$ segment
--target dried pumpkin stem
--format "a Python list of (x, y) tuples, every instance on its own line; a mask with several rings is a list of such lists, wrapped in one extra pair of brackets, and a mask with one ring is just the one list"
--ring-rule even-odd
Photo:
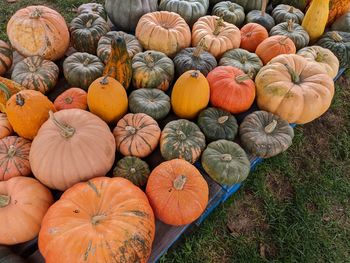
[(55, 117), (53, 112), (51, 111), (49, 111), (49, 114), (50, 118), (53, 122), (60, 130), (62, 136), (67, 139), (71, 137), (75, 134), (75, 129), (72, 127), (68, 125), (65, 125), (59, 122)]
[(16, 153), (16, 147), (14, 145), (10, 145), (10, 146), (7, 153), (8, 157), (13, 158)]
[(132, 126), (129, 126), (129, 125), (125, 127), (125, 130), (129, 132), (129, 133), (133, 135), (136, 134), (136, 128)]
[(207, 47), (205, 38), (204, 36), (196, 47), (194, 51), (193, 52), (193, 56), (198, 58), (205, 49), (206, 51)]
[(231, 12), (235, 12), (236, 8), (234, 4), (235, 3), (229, 2), (228, 1), (229, 8), (227, 9)]
[(294, 30), (294, 21), (295, 20), (291, 19), (289, 21), (288, 19), (288, 24), (287, 28), (288, 32), (293, 32)]
[(288, 12), (293, 14), (295, 11), (294, 7), (292, 6), (291, 5), (288, 11)]
[(11, 197), (7, 195), (0, 195), (0, 208), (3, 208), (9, 205), (11, 200)]
[(240, 62), (243, 64), (245, 64), (248, 60), (247, 56), (245, 55), (241, 58)]
[(108, 74), (105, 76), (104, 77), (100, 82), (101, 85), (107, 85), (109, 83), (108, 78), (109, 74)]
[(229, 118), (229, 116), (222, 116), (218, 118), (218, 123), (220, 124), (224, 124)]
[(17, 93), (16, 96), (16, 104), (20, 106), (23, 106), (25, 104), (25, 100), (21, 94), (19, 93)]
[(270, 134), (276, 129), (278, 122), (275, 120), (274, 120), (264, 128), (265, 132), (265, 133)]
[(86, 58), (83, 63), (83, 66), (87, 66), (90, 62), (90, 59), (88, 58)]
[(180, 176), (177, 176), (175, 180), (173, 182), (173, 187), (177, 190), (183, 190), (184, 186), (185, 185), (187, 181), (187, 177), (183, 175), (178, 175)]
[(322, 54), (319, 52), (318, 52), (316, 57), (315, 60), (315, 61), (320, 62), (324, 62), (326, 60), (327, 54)]
[(220, 158), (222, 161), (228, 162), (232, 161), (232, 156), (229, 154), (222, 154)]
[(145, 60), (148, 67), (153, 68), (155, 66), (154, 59), (151, 52), (148, 52), (145, 56)]
[(244, 74), (244, 75), (237, 76), (235, 79), (237, 83), (241, 83), (247, 80), (251, 79), (251, 78), (248, 74)]
[(331, 33), (331, 37), (334, 41), (339, 42), (341, 42), (343, 39), (339, 33), (335, 31), (334, 31), (332, 32)]
[(30, 14), (30, 18), (35, 19), (37, 19), (41, 17), (42, 13), (42, 11), (38, 8), (37, 8)]
[(69, 96), (65, 98), (64, 101), (66, 104), (72, 104), (73, 100), (74, 99), (70, 96)]
[(199, 72), (200, 71), (196, 70), (191, 73), (191, 77), (198, 78), (199, 76)]
[(179, 130), (177, 130), (176, 133), (178, 136), (180, 140), (186, 140), (187, 137), (183, 131)]
[(133, 166), (131, 169), (130, 167), (130, 173), (134, 174), (135, 172), (136, 174), (136, 170)]
[(89, 28), (92, 26), (93, 20), (92, 18), (88, 20), (86, 24), (86, 27)]
[(288, 64), (284, 64), (284, 65), (287, 69), (290, 75), (291, 75), (291, 79), (293, 83), (298, 84), (300, 83), (300, 76), (296, 73), (294, 69), (291, 68)]
[(225, 25), (224, 21), (222, 17), (221, 17), (217, 19), (217, 22), (215, 27), (213, 33), (215, 36), (219, 35), (222, 27), (225, 27)]
[(95, 216), (94, 216), (91, 218), (91, 222), (93, 225), (97, 225), (99, 223), (101, 223), (99, 222), (103, 220), (107, 217), (104, 215), (97, 215)]

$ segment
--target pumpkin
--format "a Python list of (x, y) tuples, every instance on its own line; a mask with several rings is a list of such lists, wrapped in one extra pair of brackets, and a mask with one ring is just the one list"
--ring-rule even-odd
[(5, 109), (6, 103), (10, 98), (11, 96), (19, 91), (26, 89), (17, 83), (11, 80), (0, 76), (0, 110), (1, 112), (5, 112), (6, 111)]
[(79, 52), (86, 52), (92, 54), (96, 54), (96, 51), (99, 39), (109, 31), (109, 27), (105, 19), (96, 14), (90, 13), (83, 13), (76, 17), (71, 21), (69, 29), (70, 29), (72, 46)]
[(243, 49), (238, 48), (240, 49), (233, 49), (226, 52), (222, 57), (219, 62), (220, 67), (221, 66), (230, 66), (241, 69), (244, 73), (248, 74), (252, 79), (254, 79), (256, 75), (263, 65), (262, 61), (260, 59), (255, 53), (251, 53)]
[[(350, 33), (350, 12), (346, 13), (340, 17), (332, 24), (331, 29), (333, 31), (337, 31), (346, 32)], [(0, 52), (1, 54), (1, 50)]]
[(207, 183), (195, 166), (181, 159), (175, 159), (159, 164), (152, 172), (149, 178), (146, 189), (146, 193), (155, 214), (156, 218), (169, 225), (177, 226), (190, 224), (200, 217), (206, 208), (209, 196), (209, 188)]
[(7, 71), (11, 68), (13, 60), (13, 53), (11, 47), (5, 42), (1, 40), (0, 41), (0, 76), (4, 75)]
[(245, 152), (239, 145), (234, 142), (225, 140), (220, 140), (210, 143), (204, 151), (201, 159), (201, 163), (204, 169), (208, 174), (211, 178), (220, 184), (227, 185), (231, 185), (243, 182), (247, 178), (249, 174), (250, 168), (250, 162)]
[(160, 142), (160, 149), (162, 157), (167, 160), (176, 159), (183, 159), (191, 163), (196, 162), (199, 158), (206, 145), (205, 136), (196, 124), (190, 121), (183, 119), (173, 121), (169, 122), (164, 128), (161, 135)]
[(248, 23), (242, 27), (240, 31), (241, 33), (241, 42), (240, 47), (250, 52), (255, 52), (259, 44), (269, 37), (269, 35), (266, 29), (262, 26), (256, 23)]
[(140, 189), (124, 178), (113, 178), (101, 177), (75, 185), (63, 194), (60, 199), (49, 209), (43, 220), (38, 242), (40, 252), (47, 263), (54, 263), (59, 259), (62, 262), (134, 262), (146, 263), (150, 255), (155, 232), (155, 221), (153, 211), (145, 194)]
[(83, 89), (73, 87), (68, 89), (62, 93), (55, 99), (54, 104), (55, 107), (57, 111), (67, 109), (75, 109), (73, 108), (85, 110), (87, 109), (87, 95), (86, 91), (82, 90)]
[(244, 8), (241, 6), (230, 1), (221, 1), (214, 6), (211, 14), (220, 17), (222, 17), (224, 21), (235, 25), (240, 28), (244, 22), (245, 18)]
[(64, 75), (69, 85), (82, 88), (82, 89), (87, 90), (91, 83), (96, 79), (102, 76), (104, 67), (103, 63), (101, 62), (99, 58), (93, 55), (86, 53), (77, 52), (66, 58), (63, 64), (63, 69)]
[(6, 111), (7, 117), (14, 131), (20, 136), (27, 139), (32, 140), (37, 134), (39, 129), (44, 122), (48, 119), (49, 115), (49, 111), (55, 111), (53, 103), (45, 96), (41, 93), (37, 91), (31, 90), (22, 90), (11, 97), (7, 102), (6, 107)]
[[(236, 3), (243, 7), (244, 9), (247, 13), (253, 10), (260, 10), (262, 8), (263, 2), (262, 0), (233, 0), (230, 2)], [(218, 0), (214, 0), (216, 1)]]
[[(350, 10), (350, 2), (347, 0), (330, 0), (329, 9), (330, 9), (329, 12), (328, 20), (327, 24), (328, 26), (332, 24), (336, 19), (344, 14)], [(311, 4), (314, 1), (310, 0)], [(309, 9), (311, 7), (310, 5)]]
[(209, 5), (209, 0), (187, 0), (183, 1), (175, 0), (161, 0), (159, 4), (159, 10), (173, 12), (177, 13), (191, 26), (201, 17), (205, 15), (206, 15)]
[(272, 6), (275, 7), (276, 7), (281, 4), (288, 5), (292, 6), (301, 10), (304, 11), (307, 5), (310, 1), (311, 0), (271, 0)]
[(0, 181), (0, 224), (5, 227), (0, 227), (0, 244), (8, 245), (12, 245), (26, 242), (36, 237), (39, 232), (43, 217), (52, 203), (53, 203), (53, 198), (49, 190), (33, 178), (25, 177), (14, 177), (7, 181)]
[(317, 118), (327, 111), (334, 95), (334, 84), (333, 80), (327, 73), (322, 66), (315, 62), (310, 61), (301, 56), (292, 54), (290, 55), (282, 55), (271, 60), (269, 64), (262, 68), (255, 79), (257, 91), (257, 102), (260, 109), (273, 113), (291, 123), (303, 124), (311, 121)]
[(293, 19), (288, 21), (289, 22), (284, 22), (277, 25), (271, 29), (270, 34), (272, 36), (276, 35), (287, 36), (293, 41), (295, 45), (297, 50), (301, 49), (305, 47), (309, 44), (310, 38), (308, 34), (304, 29), (303, 27), (298, 24), (294, 23)]
[(96, 79), (90, 86), (88, 90), (87, 99), (87, 103), (90, 111), (108, 123), (115, 123), (127, 112), (128, 106), (128, 100), (126, 92), (122, 85), (114, 79), (106, 76)]
[(304, 18), (304, 13), (300, 10), (290, 5), (280, 4), (275, 8), (273, 9), (272, 16), (274, 19), (276, 24), (281, 24), (279, 23), (287, 22), (292, 19), (295, 23), (300, 24), (301, 24)]
[(250, 79), (250, 77), (241, 70), (237, 68), (230, 66), (219, 66), (212, 71), (208, 74), (207, 79), (210, 85), (210, 102), (212, 106), (220, 108), (235, 114), (241, 113), (249, 109), (252, 105), (254, 101), (255, 97), (255, 86), (254, 81)]
[(339, 68), (339, 61), (337, 57), (329, 49), (318, 46), (312, 46), (310, 47), (306, 47), (298, 51), (298, 55), (302, 56), (308, 60), (317, 62), (320, 65), (326, 70), (330, 77), (334, 79), (338, 74)]
[(215, 141), (220, 139), (224, 139), (233, 141), (237, 133), (238, 129), (238, 125), (235, 117), (228, 112), (224, 110), (217, 108), (211, 107), (204, 110), (199, 114), (198, 121), (198, 125), (206, 137), (207, 141)]
[(132, 92), (129, 97), (129, 108), (132, 113), (144, 113), (156, 120), (162, 119), (166, 117), (170, 111), (171, 107), (170, 100), (169, 96), (162, 91), (157, 89), (139, 89)]
[(133, 76), (132, 78), (133, 86), (138, 89), (142, 88), (153, 89), (159, 89), (165, 91), (168, 89), (173, 80), (174, 76), (174, 62), (163, 53), (155, 51), (147, 51), (145, 52), (136, 54), (132, 61), (132, 70)]
[(134, 156), (142, 158), (147, 156), (152, 153), (157, 146), (160, 138), (161, 131), (156, 121), (151, 117), (143, 113), (139, 113), (135, 114), (129, 113), (122, 118), (117, 124), (113, 131), (114, 136), (116, 141), (117, 148), (119, 152), (126, 156)]
[(44, 184), (53, 189), (57, 189), (63, 191), (75, 184), (81, 181), (85, 181), (98, 176), (104, 175), (111, 169), (114, 162), (116, 149), (114, 137), (106, 123), (90, 112), (78, 109), (69, 109), (50, 114), (50, 119), (43, 124), (38, 134), (32, 142), (29, 158), (32, 171), (35, 177)]
[(350, 33), (346, 32), (329, 31), (321, 37), (317, 43), (320, 46), (326, 48), (330, 50), (336, 55), (339, 60), (340, 64), (340, 67), (347, 68), (349, 67), (350, 59)]
[(217, 59), (218, 58), (229, 49), (238, 48), (240, 45), (241, 38), (239, 29), (234, 25), (223, 21), (223, 19), (216, 16), (204, 16), (199, 19), (194, 25), (192, 31), (192, 45), (196, 47), (205, 36), (207, 51), (214, 55)]
[(117, 37), (116, 39), (112, 39), (111, 48), (111, 54), (106, 65), (104, 69), (103, 75), (108, 76), (114, 78), (119, 82), (120, 82), (125, 89), (128, 89), (132, 78), (132, 63), (131, 59), (128, 54), (125, 40), (121, 37)]
[(37, 90), (44, 94), (53, 89), (57, 82), (59, 73), (59, 69), (57, 65), (51, 61), (46, 60), (39, 56), (35, 56), (26, 58), (15, 65), (11, 76), (12, 80), (18, 83), (27, 89)]
[(12, 46), (22, 55), (26, 57), (39, 55), (45, 59), (54, 61), (62, 57), (68, 48), (70, 41), (69, 32), (64, 18), (56, 11), (45, 6), (38, 5), (36, 6), (28, 6), (25, 8), (18, 10), (10, 19), (7, 24), (7, 34)]
[(22, 258), (13, 252), (12, 251), (11, 249), (5, 246), (0, 246), (0, 262), (7, 263), (26, 263), (26, 261)]
[(5, 113), (0, 113), (0, 139), (2, 139), (8, 136), (9, 136), (13, 133), (13, 129)]
[(179, 15), (172, 12), (163, 11), (159, 12), (155, 12), (144, 15), (138, 22), (135, 34), (138, 39), (142, 45), (146, 50), (152, 50), (159, 51), (164, 53), (171, 58), (175, 56), (177, 52), (185, 48), (190, 46), (191, 42), (191, 32), (189, 27), (183, 18)]
[(296, 52), (296, 47), (293, 41), (287, 36), (282, 36), (278, 35), (276, 36), (272, 36), (264, 40), (257, 48), (255, 53), (259, 56), (263, 63), (266, 64), (272, 59), (277, 56), (283, 54), (295, 54)]
[(207, 80), (203, 74), (196, 70), (190, 70), (181, 75), (176, 82), (173, 87), (171, 97), (171, 102), (172, 108), (175, 114), (181, 118), (192, 119), (196, 117), (200, 111), (207, 107), (209, 102), (210, 94), (210, 89), (209, 84)]
[(88, 13), (90, 13), (98, 15), (104, 19), (107, 20), (107, 15), (105, 10), (102, 4), (96, 3), (87, 3), (79, 6), (77, 10), (78, 15)]
[(131, 32), (135, 31), (138, 22), (143, 15), (149, 13), (157, 11), (158, 4), (158, 0), (132, 0), (128, 1), (122, 0), (105, 0), (105, 9), (107, 12), (108, 17), (117, 29), (124, 31)]
[(124, 39), (126, 44), (129, 57), (132, 59), (137, 53), (142, 52), (142, 47), (137, 38), (134, 36), (121, 31), (111, 31), (101, 37), (98, 43), (97, 50), (97, 55), (105, 65), (107, 63), (111, 53), (112, 47), (111, 49), (112, 39), (118, 39), (116, 38), (121, 37)]
[(126, 156), (117, 162), (117, 164), (113, 171), (113, 176), (116, 177), (122, 177), (129, 180), (130, 181), (134, 184), (139, 187), (142, 187), (146, 185), (148, 178), (150, 174), (150, 170), (148, 164), (144, 161), (139, 158), (131, 156)]
[(267, 1), (268, 0), (262, 0), (262, 6), (261, 11), (259, 10), (253, 10), (248, 13), (246, 17), (246, 23), (257, 23), (261, 25), (267, 29), (267, 31), (269, 31), (275, 26), (275, 22), (273, 18), (273, 17), (266, 13)]

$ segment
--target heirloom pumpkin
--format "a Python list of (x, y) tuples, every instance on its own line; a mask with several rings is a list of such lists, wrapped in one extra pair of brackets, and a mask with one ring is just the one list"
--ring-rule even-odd
[(304, 11), (307, 5), (310, 1), (311, 0), (273, 0), (269, 1), (271, 2), (273, 7), (276, 7), (281, 4), (289, 5), (299, 9), (303, 11)]
[(300, 10), (290, 5), (280, 4), (275, 8), (273, 9), (272, 16), (274, 19), (276, 24), (281, 24), (279, 23), (287, 22), (292, 19), (295, 23), (300, 24), (301, 24), (304, 18), (304, 13)]
[(224, 21), (235, 25), (240, 28), (244, 22), (245, 18), (244, 8), (241, 6), (230, 1), (221, 1), (214, 6), (211, 14), (220, 17), (222, 17)]
[(88, 13), (90, 13), (98, 15), (104, 19), (107, 20), (107, 15), (105, 10), (102, 4), (96, 3), (87, 3), (79, 6), (77, 10), (78, 15)]
[(47, 263), (54, 263), (59, 259), (62, 262), (134, 262), (146, 263), (150, 255), (155, 232), (155, 221), (153, 211), (145, 194), (140, 189), (124, 178), (113, 178), (101, 177), (75, 185), (64, 193), (61, 197), (48, 211), (43, 220), (38, 243), (40, 252)]
[[(331, 29), (333, 31), (337, 31), (346, 32), (350, 33), (350, 11), (344, 14), (344, 15), (340, 17), (332, 24)], [(0, 52), (1, 54), (1, 50)]]
[(257, 23), (261, 25), (267, 29), (267, 31), (269, 31), (275, 26), (275, 22), (273, 18), (273, 17), (266, 13), (267, 1), (268, 0), (262, 0), (262, 5), (261, 12), (259, 8), (259, 10), (253, 10), (248, 13), (246, 17), (246, 23)]
[(2, 139), (8, 136), (9, 136), (13, 133), (13, 129), (5, 113), (0, 113), (0, 139)]
[(6, 112), (5, 108), (6, 104), (6, 103), (10, 98), (12, 95), (20, 91), (26, 89), (17, 83), (11, 80), (0, 76), (0, 111), (2, 112)]
[[(232, 0), (232, 2), (236, 3), (243, 7), (244, 9), (247, 13), (253, 10), (260, 10), (262, 7), (262, 0)], [(214, 0), (216, 1), (218, 0)]]
[(266, 29), (262, 26), (256, 23), (248, 23), (241, 28), (241, 42), (240, 47), (250, 52), (255, 52), (259, 44), (269, 37), (269, 35)]
[(0, 225), (5, 226), (0, 228), (0, 244), (11, 245), (22, 243), (34, 239), (38, 234), (42, 224), (42, 220), (48, 209), (53, 204), (53, 198), (49, 190), (35, 179), (27, 177), (14, 177), (7, 181), (0, 181)]
[(57, 111), (67, 109), (75, 109), (73, 108), (85, 110), (87, 109), (87, 92), (82, 89), (73, 87), (73, 88), (68, 89), (62, 93), (55, 99), (54, 104), (55, 107)]
[(13, 60), (13, 53), (11, 47), (5, 42), (1, 40), (0, 41), (0, 76), (4, 75), (7, 71), (11, 68)]
[(5, 263), (26, 263), (26, 261), (18, 255), (14, 253), (11, 249), (5, 246), (0, 246), (0, 262)]

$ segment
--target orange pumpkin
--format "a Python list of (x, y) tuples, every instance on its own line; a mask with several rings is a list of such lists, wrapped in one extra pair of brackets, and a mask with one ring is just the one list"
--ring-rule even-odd
[(7, 115), (4, 113), (0, 113), (0, 139), (1, 139), (10, 135), (13, 133), (13, 129), (9, 121), (8, 120)]
[(65, 91), (55, 99), (54, 104), (56, 110), (72, 109), (76, 108), (77, 109), (87, 110), (87, 94), (85, 90), (78, 88), (75, 87), (68, 89)]
[(251, 52), (255, 52), (259, 44), (269, 37), (268, 30), (267, 32), (266, 28), (256, 23), (249, 23), (247, 24), (241, 28), (240, 33), (241, 31), (241, 42), (240, 47)]
[(11, 67), (13, 60), (13, 53), (11, 47), (5, 42), (1, 40), (0, 41), (0, 76), (4, 75)]

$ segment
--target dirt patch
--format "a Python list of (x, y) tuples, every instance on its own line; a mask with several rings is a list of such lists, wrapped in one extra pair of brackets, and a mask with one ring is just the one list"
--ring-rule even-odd
[(278, 201), (283, 202), (289, 200), (291, 200), (294, 196), (294, 189), (292, 185), (287, 177), (279, 173), (271, 173), (271, 172), (267, 174), (266, 179), (266, 185), (268, 189)]
[(340, 227), (346, 229), (350, 229), (350, 219), (349, 214), (347, 214), (348, 209), (349, 211), (349, 207), (345, 207), (341, 205), (337, 204), (333, 204), (328, 213), (325, 213), (322, 218), (322, 221), (326, 223), (332, 222), (336, 222)]
[(306, 204), (306, 208), (309, 213), (311, 214), (315, 214), (317, 212), (318, 208), (317, 204), (313, 202), (307, 202)]
[(277, 247), (272, 243), (267, 243), (269, 244), (264, 243), (260, 243), (260, 245), (259, 249), (260, 255), (263, 259), (267, 260), (271, 259), (276, 258), (277, 254)]

